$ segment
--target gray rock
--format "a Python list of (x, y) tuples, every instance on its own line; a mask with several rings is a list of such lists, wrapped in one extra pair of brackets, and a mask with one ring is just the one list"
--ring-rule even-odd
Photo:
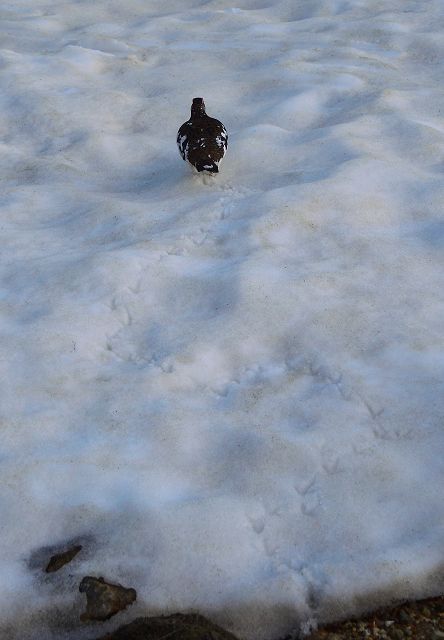
[(135, 589), (130, 588), (126, 588), (122, 586), (105, 582), (102, 577), (98, 578), (87, 576), (82, 581), (79, 587), (79, 591), (86, 594), (87, 600), (86, 610), (80, 617), (81, 621), (98, 620), (106, 620), (124, 609), (135, 601), (137, 596)]

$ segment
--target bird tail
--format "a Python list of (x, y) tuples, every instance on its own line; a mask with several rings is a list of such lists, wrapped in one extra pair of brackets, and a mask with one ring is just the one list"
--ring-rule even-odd
[(202, 160), (204, 161), (200, 161), (196, 162), (195, 166), (198, 172), (200, 172), (205, 171), (211, 173), (217, 173), (219, 172), (218, 165), (213, 161), (208, 160), (208, 161)]

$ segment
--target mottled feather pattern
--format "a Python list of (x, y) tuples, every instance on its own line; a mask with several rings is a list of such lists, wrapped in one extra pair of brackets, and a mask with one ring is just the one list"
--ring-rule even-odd
[(183, 160), (188, 162), (199, 171), (205, 171), (211, 173), (217, 173), (219, 164), (225, 154), (227, 148), (228, 138), (227, 132), (224, 126), (219, 120), (209, 117), (205, 112), (205, 106), (202, 99), (196, 98), (193, 102), (190, 119), (181, 126), (178, 132), (177, 139), (178, 148)]

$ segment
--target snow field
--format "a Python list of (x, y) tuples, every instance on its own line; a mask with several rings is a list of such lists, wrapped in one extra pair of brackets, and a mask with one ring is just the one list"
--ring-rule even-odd
[[(271, 639), (398, 598), (427, 596), (443, 591), (442, 415), (444, 411), (443, 276), (443, 9), (439, 1), (395, 0), (391, 3), (356, 1), (245, 1), (234, 7), (224, 0), (52, 2), (23, 0), (0, 7), (4, 35), (1, 52), (0, 151), (2, 250), (0, 254), (1, 420), (0, 474), (1, 544), (0, 621), (11, 640), (90, 639), (142, 614), (197, 610), (246, 639)], [(178, 155), (174, 139), (194, 96), (205, 97), (208, 114), (223, 120), (229, 134), (229, 150), (217, 179), (193, 176)], [(78, 622), (84, 599), (76, 590), (83, 575), (98, 575), (137, 589), (138, 603), (98, 629)], [(84, 550), (66, 569), (48, 577), (40, 572), (41, 547), (84, 539)]]

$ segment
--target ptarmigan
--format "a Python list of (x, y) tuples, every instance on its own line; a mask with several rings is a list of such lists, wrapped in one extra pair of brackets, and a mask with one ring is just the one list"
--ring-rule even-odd
[(178, 132), (177, 138), (177, 142), (180, 153), (184, 161), (188, 161), (199, 173), (203, 171), (214, 174), (219, 172), (218, 165), (224, 156), (227, 148), (228, 136), (224, 125), (218, 120), (210, 117), (206, 114), (204, 102), (202, 98), (194, 98), (191, 107), (191, 118), (181, 126)]

